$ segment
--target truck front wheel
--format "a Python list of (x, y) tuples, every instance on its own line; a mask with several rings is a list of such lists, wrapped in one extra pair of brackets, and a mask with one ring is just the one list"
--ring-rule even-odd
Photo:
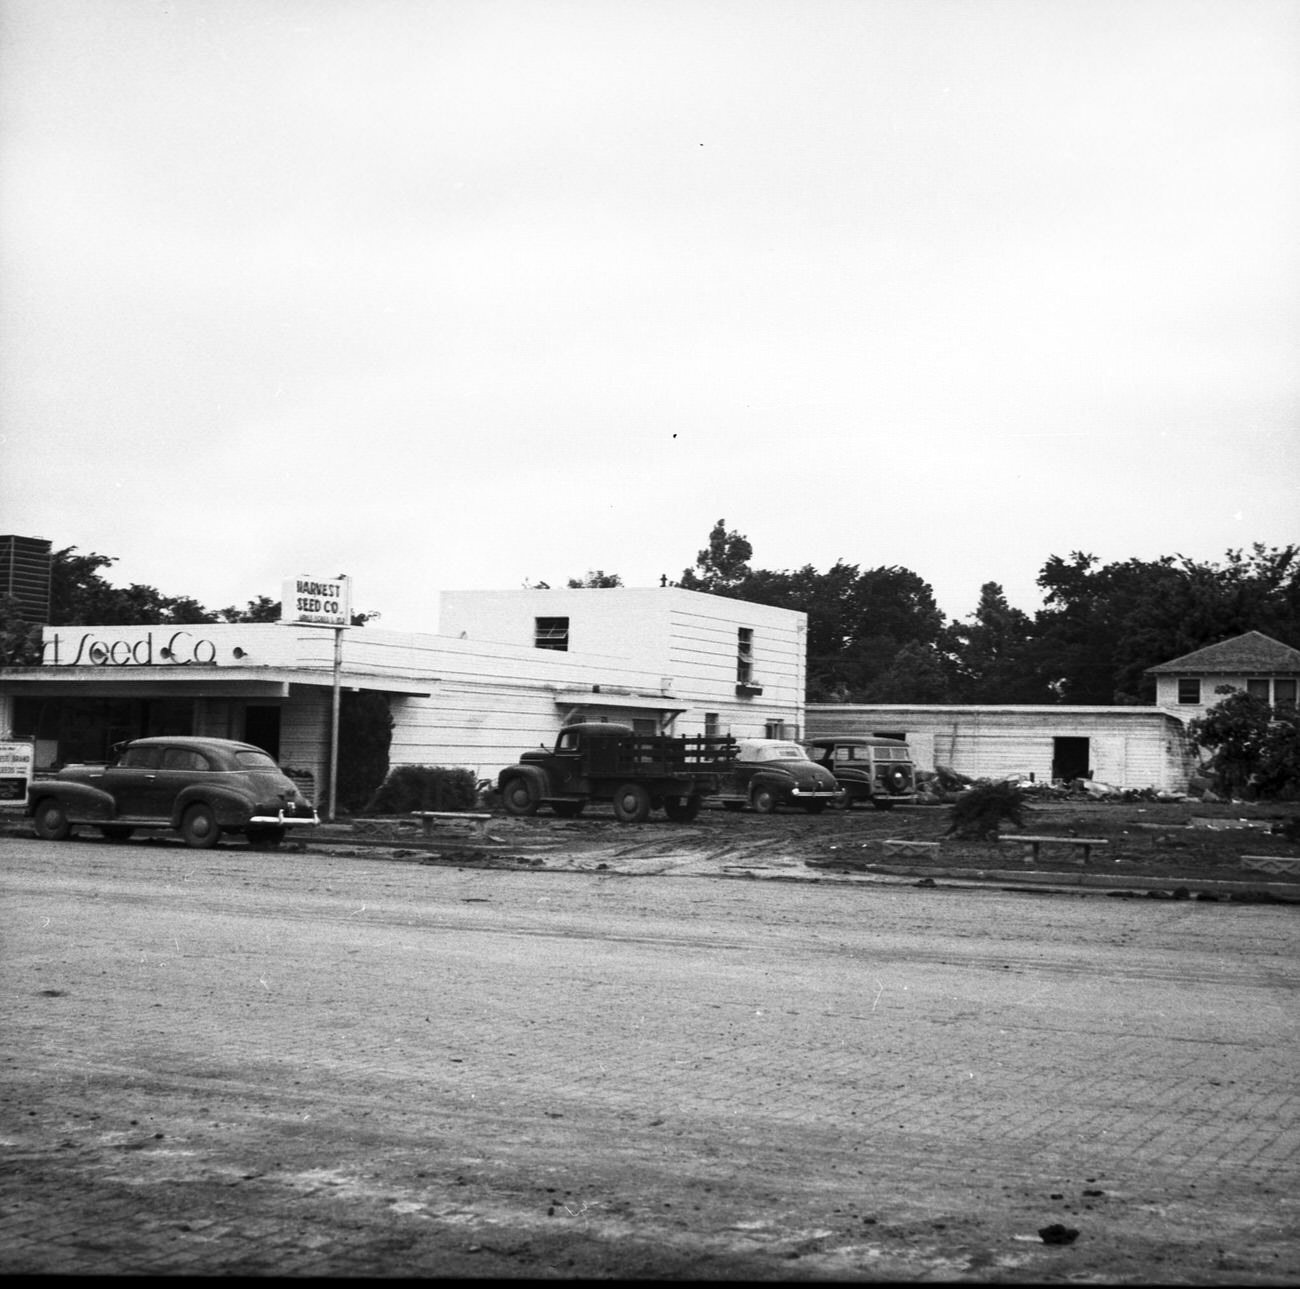
[(625, 783), (616, 790), (613, 799), (613, 807), (616, 818), (622, 823), (639, 823), (648, 818), (651, 810), (651, 795), (643, 785), (634, 783)]
[(513, 777), (501, 788), (501, 799), (503, 807), (509, 815), (528, 816), (536, 813), (539, 803), (539, 794), (534, 784), (528, 779), (521, 777)]

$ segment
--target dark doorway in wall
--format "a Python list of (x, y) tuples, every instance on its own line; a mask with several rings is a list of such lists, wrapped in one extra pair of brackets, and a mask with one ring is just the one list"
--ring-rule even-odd
[(277, 705), (250, 705), (245, 708), (244, 741), (261, 748), (278, 761), (280, 752), (281, 710)]
[(1053, 779), (1069, 780), (1092, 777), (1089, 765), (1090, 757), (1090, 740), (1085, 737), (1055, 737), (1053, 741), (1053, 754), (1052, 775)]

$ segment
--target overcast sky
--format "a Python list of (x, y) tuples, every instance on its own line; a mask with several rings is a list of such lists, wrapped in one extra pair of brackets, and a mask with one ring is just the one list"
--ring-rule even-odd
[(1178, 553), (1217, 562), (1227, 549), (1300, 540), (1300, 4), (1293, 0), (0, 0), (0, 530), (120, 557), (109, 576), (221, 607), (279, 593), (283, 576), (352, 574), (357, 608), (380, 611), (379, 628), (435, 629), (439, 590), (557, 584), (599, 567), (638, 587), (681, 576), (720, 517), (751, 540), (756, 568), (904, 565), (924, 578), (951, 619), (970, 615), (987, 580), (1030, 613), (1046, 558), (1084, 549), (1106, 562)]

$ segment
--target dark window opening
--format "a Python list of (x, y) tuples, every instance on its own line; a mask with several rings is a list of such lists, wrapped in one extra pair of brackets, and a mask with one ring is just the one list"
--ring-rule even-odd
[(752, 683), (753, 675), (753, 628), (738, 628), (737, 674), (736, 679), (737, 683), (747, 685)]
[(537, 617), (535, 621), (535, 644), (537, 648), (567, 651), (569, 638), (569, 617)]
[(1199, 678), (1179, 678), (1177, 684), (1177, 700), (1179, 704), (1187, 704), (1198, 705), (1201, 700), (1201, 682)]

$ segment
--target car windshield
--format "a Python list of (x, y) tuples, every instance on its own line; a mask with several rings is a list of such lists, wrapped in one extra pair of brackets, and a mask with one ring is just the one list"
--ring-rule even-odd
[(236, 751), (235, 756), (236, 765), (240, 769), (267, 769), (278, 770), (279, 767), (274, 759), (268, 754), (262, 751), (245, 749)]

